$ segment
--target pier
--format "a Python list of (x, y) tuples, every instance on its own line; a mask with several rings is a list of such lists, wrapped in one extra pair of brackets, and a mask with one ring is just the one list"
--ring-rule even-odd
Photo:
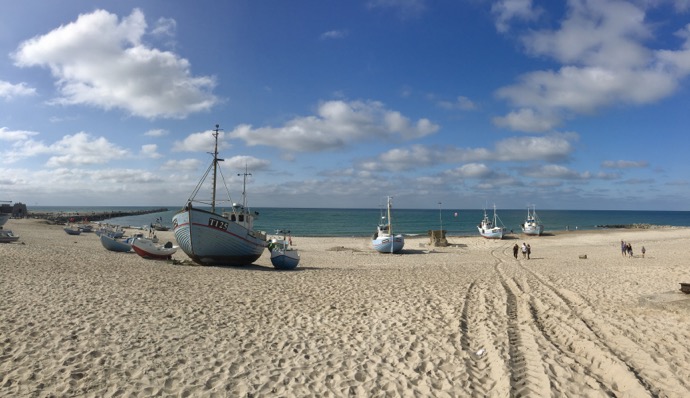
[(128, 211), (112, 211), (96, 212), (92, 211), (76, 212), (28, 212), (28, 217), (33, 218), (44, 219), (56, 224), (64, 224), (70, 222), (71, 218), (75, 222), (81, 222), (86, 218), (89, 222), (94, 221), (100, 221), (113, 218), (120, 217), (141, 215), (165, 212), (169, 210), (168, 208), (157, 208), (155, 209), (138, 210)]

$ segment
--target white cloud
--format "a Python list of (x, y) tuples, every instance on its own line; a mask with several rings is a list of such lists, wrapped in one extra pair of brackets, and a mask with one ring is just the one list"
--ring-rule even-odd
[(341, 39), (347, 36), (348, 32), (345, 30), (333, 30), (322, 33), (320, 37), (322, 40), (333, 39)]
[(510, 29), (509, 23), (514, 20), (532, 21), (537, 19), (541, 13), (542, 10), (533, 8), (532, 0), (501, 0), (492, 5), (491, 10), (496, 18), (495, 26), (498, 32), (505, 33)]
[(160, 137), (168, 135), (170, 133), (166, 130), (162, 129), (153, 129), (144, 133), (145, 136), (154, 137)]
[(51, 145), (44, 150), (48, 153), (57, 154), (50, 157), (46, 165), (49, 167), (63, 167), (77, 165), (81, 166), (86, 165), (101, 164), (105, 164), (113, 160), (118, 160), (129, 155), (128, 151), (113, 144), (103, 137), (95, 138), (83, 132), (77, 134), (64, 136), (61, 140)]
[(477, 105), (473, 101), (467, 97), (463, 96), (458, 96), (455, 102), (447, 101), (439, 101), (438, 104), (441, 108), (452, 110), (472, 111), (477, 109)]
[(23, 141), (27, 140), (31, 137), (40, 134), (36, 132), (18, 130), (10, 130), (3, 126), (0, 130), (0, 141)]
[(12, 99), (15, 97), (36, 95), (36, 88), (28, 87), (26, 83), (13, 84), (9, 82), (0, 80), (0, 98)]
[(141, 41), (147, 27), (144, 14), (136, 8), (130, 15), (119, 21), (117, 16), (102, 10), (80, 15), (76, 21), (60, 27), (42, 36), (35, 37), (22, 43), (13, 55), (16, 65), (22, 67), (40, 66), (49, 68), (55, 78), (61, 96), (52, 101), (56, 104), (69, 105), (88, 105), (104, 109), (121, 108), (133, 115), (148, 118), (183, 118), (192, 113), (209, 110), (218, 100), (210, 91), (215, 85), (214, 78), (206, 76), (194, 77), (190, 74), (190, 62), (174, 53), (147, 47)]
[(609, 160), (602, 162), (602, 167), (607, 168), (621, 169), (634, 168), (645, 168), (649, 166), (648, 161), (634, 161), (622, 160), (614, 161)]
[(261, 145), (272, 146), (295, 152), (313, 152), (341, 148), (358, 141), (389, 140), (399, 137), (405, 139), (420, 138), (436, 132), (439, 127), (427, 119), (420, 119), (414, 122), (396, 111), (387, 110), (380, 102), (370, 101), (327, 101), (320, 105), (316, 116), (299, 117), (291, 120), (281, 127), (263, 127), (254, 129), (249, 125), (240, 125), (229, 133), (230, 137), (244, 140), (249, 145)]
[[(207, 130), (208, 131), (193, 133), (188, 136), (182, 141), (175, 141), (172, 150), (176, 152), (212, 152), (214, 148), (215, 142), (213, 135), (213, 131)], [(230, 145), (225, 142), (226, 133), (223, 131), (219, 131), (218, 140), (218, 150), (227, 149)]]
[(169, 160), (161, 167), (165, 170), (186, 171), (186, 172), (195, 171), (200, 167), (201, 161), (197, 159), (184, 159), (180, 160)]
[(225, 165), (224, 169), (228, 170), (232, 170), (233, 172), (240, 171), (244, 172), (245, 168), (250, 173), (253, 171), (261, 170), (265, 170), (269, 168), (271, 163), (270, 161), (256, 158), (251, 156), (235, 156), (224, 161)]
[(156, 151), (158, 149), (156, 144), (145, 144), (147, 145), (142, 145), (141, 150), (141, 154), (146, 157), (155, 159), (158, 158), (162, 157), (162, 155)]
[[(588, 114), (613, 104), (641, 105), (655, 102), (672, 94), (678, 86), (680, 79), (690, 73), (690, 47), (688, 40), (680, 50), (653, 50), (645, 46), (645, 41), (651, 41), (653, 31), (645, 21), (646, 13), (640, 4), (618, 1), (601, 1), (586, 0), (568, 2), (568, 15), (557, 30), (543, 30), (531, 31), (520, 38), (528, 53), (542, 57), (549, 57), (563, 64), (559, 69), (528, 72), (519, 77), (517, 83), (498, 89), (496, 95), (519, 109), (509, 112), (506, 116), (494, 118), (495, 125), (522, 131), (548, 131), (559, 125), (562, 119), (578, 114)], [(679, 31), (679, 36), (686, 37), (690, 28)]]

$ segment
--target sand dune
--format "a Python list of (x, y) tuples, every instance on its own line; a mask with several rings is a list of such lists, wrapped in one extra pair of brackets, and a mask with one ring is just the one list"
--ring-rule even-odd
[[(37, 220), (10, 220), (5, 227), (22, 236), (19, 243), (0, 245), (0, 395), (5, 396), (289, 396), (593, 396), (689, 396), (690, 390), (690, 296), (679, 292), (679, 282), (690, 282), (687, 252), (690, 242), (690, 229), (626, 230), (563, 233), (528, 239), (520, 235), (497, 242), (476, 237), (450, 239), (451, 247), (429, 248), (427, 238), (408, 238), (403, 255), (378, 254), (369, 247), (369, 238), (293, 238), (303, 260), (295, 271), (273, 270), (267, 253), (254, 265), (242, 267), (209, 267), (177, 265), (104, 250), (95, 235), (67, 236), (60, 226), (47, 225)], [(619, 246), (622, 239), (647, 248), (646, 256), (622, 257)], [(512, 246), (524, 240), (532, 245), (532, 259), (513, 258)], [(171, 231), (158, 234), (160, 238), (174, 241)], [(180, 251), (173, 256), (179, 262), (188, 258)]]

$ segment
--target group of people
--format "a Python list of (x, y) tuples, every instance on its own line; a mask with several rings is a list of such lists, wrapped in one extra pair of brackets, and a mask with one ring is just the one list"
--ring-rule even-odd
[(530, 244), (526, 244), (524, 241), (521, 248), (520, 248), (517, 243), (514, 245), (513, 250), (513, 254), (516, 259), (518, 258), (518, 252), (521, 251), (522, 253), (523, 258), (530, 259), (531, 253), (531, 248)]
[[(629, 242), (625, 242), (621, 239), (621, 252), (622, 256), (627, 256), (634, 257), (633, 253), (633, 249), (631, 243)], [(644, 258), (646, 251), (645, 247), (643, 245), (641, 248), (641, 253), (643, 258)]]

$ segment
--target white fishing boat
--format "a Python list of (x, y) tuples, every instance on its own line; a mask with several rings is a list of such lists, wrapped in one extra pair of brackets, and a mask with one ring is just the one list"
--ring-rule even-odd
[(131, 248), (139, 255), (144, 258), (159, 260), (167, 260), (171, 259), (173, 254), (177, 251), (178, 247), (173, 245), (172, 242), (167, 242), (163, 245), (158, 244), (149, 239), (143, 238), (135, 238), (131, 244)]
[(540, 236), (543, 232), (544, 226), (541, 222), (536, 213), (535, 207), (533, 204), (530, 212), (530, 207), (527, 208), (527, 216), (524, 222), (521, 226), (523, 233), (527, 235)]
[(271, 254), (271, 261), (274, 267), (278, 269), (292, 269), (296, 268), (300, 260), (299, 252), (292, 247), (292, 241), (290, 236), (289, 238), (289, 231), (279, 230), (275, 234), (282, 234), (283, 238), (273, 238), (269, 244), (268, 247)]
[(481, 236), (488, 239), (503, 239), (504, 234), (506, 229), (501, 224), (499, 227), (500, 220), (498, 217), (496, 210), (496, 206), (494, 205), (493, 219), (487, 215), (486, 209), (484, 209), (484, 216), (477, 228)]
[(381, 215), (381, 220), (377, 227), (377, 230), (372, 238), (372, 245), (375, 250), (381, 253), (398, 253), (404, 248), (404, 238), (402, 234), (394, 235), (392, 229), (392, 219), (391, 215), (392, 197), (387, 197), (387, 210), (386, 215)]
[[(217, 179), (220, 169), (218, 163), (224, 159), (218, 159), (218, 140), (219, 128), (217, 124), (213, 134), (215, 143), (212, 163), (191, 195), (184, 208), (174, 215), (172, 220), (174, 235), (181, 249), (194, 261), (203, 265), (244, 265), (253, 263), (261, 256), (267, 245), (265, 232), (257, 231), (253, 229), (254, 218), (258, 217), (258, 212), (250, 211), (246, 205), (246, 178), (250, 175), (245, 169), (244, 178), (243, 203), (233, 203), (229, 212), (218, 212), (216, 206), (216, 191)], [(212, 194), (210, 202), (196, 199), (198, 193), (212, 169)]]

